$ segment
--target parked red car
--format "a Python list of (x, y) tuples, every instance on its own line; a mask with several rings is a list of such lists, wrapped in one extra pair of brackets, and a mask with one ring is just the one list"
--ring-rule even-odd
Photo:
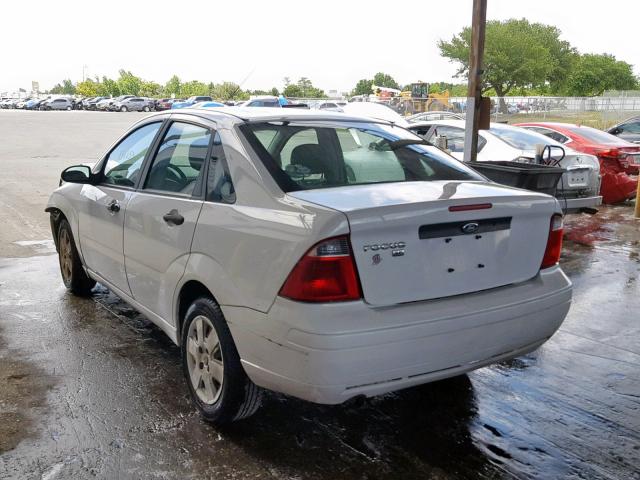
[(517, 125), (540, 133), (562, 143), (579, 152), (596, 155), (600, 161), (601, 171), (601, 186), (600, 193), (603, 198), (603, 203), (612, 204), (621, 202), (635, 197), (637, 189), (638, 175), (640, 167), (640, 145), (628, 142), (608, 133), (590, 127), (571, 124), (544, 122), (532, 122), (530, 123), (521, 123)]
[(161, 111), (171, 109), (172, 104), (175, 102), (181, 102), (185, 101), (181, 99), (166, 98), (162, 99), (156, 100), (155, 104), (155, 108), (157, 111)]

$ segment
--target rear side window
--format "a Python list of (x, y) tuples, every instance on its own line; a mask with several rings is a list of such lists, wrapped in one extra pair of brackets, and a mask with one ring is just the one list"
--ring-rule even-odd
[[(567, 127), (567, 129), (573, 133), (586, 139), (594, 143), (609, 144), (617, 144), (622, 143), (620, 139), (606, 132), (590, 127), (582, 126), (584, 127)], [(640, 128), (636, 130), (640, 133)], [(640, 127), (640, 123), (636, 125)]]
[(137, 183), (144, 158), (154, 139), (160, 127), (161, 122), (154, 122), (141, 127), (131, 133), (122, 140), (108, 155), (105, 163), (104, 172), (104, 182), (108, 184), (132, 187)]
[(284, 191), (290, 191), (376, 183), (443, 180), (484, 180), (480, 176), (460, 162), (433, 147), (418, 145), (422, 140), (404, 129), (383, 124), (344, 123), (343, 125), (330, 125), (324, 124), (312, 125), (296, 124), (252, 123), (243, 125), (241, 129), (277, 182)]
[(567, 143), (570, 139), (558, 132), (544, 128), (537, 127), (522, 127), (527, 129), (543, 135), (556, 141), (560, 143)]
[(209, 146), (211, 131), (206, 128), (186, 123), (174, 122), (166, 132), (151, 165), (144, 188), (148, 189), (185, 195), (192, 195), (202, 170)]
[(207, 201), (219, 203), (235, 203), (235, 191), (228, 167), (226, 159), (219, 134), (216, 132), (214, 137), (212, 151), (209, 160), (208, 174), (206, 183), (207, 187), (207, 192), (206, 197)]
[(494, 135), (509, 145), (520, 150), (535, 150), (537, 145), (541, 144), (545, 145), (549, 144), (554, 145), (559, 145), (559, 143), (543, 135), (527, 130), (523, 128), (515, 127), (492, 126), (489, 131)]
[(619, 129), (624, 132), (633, 133), (640, 133), (640, 122), (632, 122), (624, 124), (618, 126)]

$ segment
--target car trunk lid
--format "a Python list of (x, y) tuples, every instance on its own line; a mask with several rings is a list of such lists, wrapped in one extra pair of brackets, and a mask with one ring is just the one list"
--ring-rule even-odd
[(292, 192), (291, 196), (344, 212), (350, 223), (352, 245), (365, 301), (376, 307), (439, 298), (493, 288), (530, 279), (539, 271), (546, 245), (551, 217), (557, 210), (556, 201), (547, 195), (481, 182), (457, 182), (436, 181), (367, 185)]

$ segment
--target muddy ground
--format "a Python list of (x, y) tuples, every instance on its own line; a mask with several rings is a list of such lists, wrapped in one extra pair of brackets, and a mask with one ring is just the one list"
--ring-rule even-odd
[(179, 366), (179, 350), (152, 324), (100, 286), (89, 300), (72, 297), (62, 286), (43, 205), (63, 166), (95, 159), (139, 115), (117, 113), (0, 111), (0, 163), (5, 171), (0, 193), (0, 468), (1, 479), (161, 478), (313, 479), (516, 478), (640, 479), (640, 222), (633, 219), (631, 206), (602, 209), (598, 216), (574, 216), (568, 223), (562, 264), (575, 285), (573, 306), (562, 328), (547, 344), (532, 354), (455, 379), (340, 406), (320, 406), (269, 393), (261, 410), (253, 418), (220, 430), (203, 422), (190, 405)]

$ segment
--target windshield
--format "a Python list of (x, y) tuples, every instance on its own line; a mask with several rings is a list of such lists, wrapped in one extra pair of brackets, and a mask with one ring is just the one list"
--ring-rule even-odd
[(490, 132), (511, 146), (521, 150), (535, 150), (537, 144), (548, 145), (561, 145), (561, 144), (545, 136), (522, 128), (499, 126), (491, 126)]
[(421, 138), (402, 128), (383, 124), (333, 121), (329, 122), (295, 123), (279, 122), (243, 124), (240, 129), (284, 192), (377, 183), (446, 180), (469, 180), (484, 181), (482, 177), (458, 161), (434, 147), (410, 143), (423, 142)]
[(615, 136), (605, 132), (589, 127), (572, 127), (564, 127), (569, 131), (577, 135), (582, 137), (591, 142), (601, 144), (626, 144), (626, 142)]

